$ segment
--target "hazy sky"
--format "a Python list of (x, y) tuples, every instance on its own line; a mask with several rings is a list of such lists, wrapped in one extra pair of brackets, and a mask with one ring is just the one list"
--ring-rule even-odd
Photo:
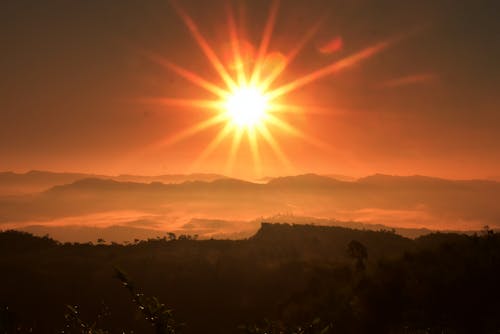
[[(286, 95), (286, 102), (312, 107), (301, 113), (283, 115), (283, 119), (309, 136), (326, 143), (328, 147), (316, 146), (307, 141), (271, 127), (271, 131), (293, 166), (287, 170), (266, 143), (260, 140), (261, 175), (310, 172), (358, 175), (379, 172), (397, 174), (423, 174), (458, 178), (500, 176), (500, 26), (498, 1), (402, 1), (358, 0), (352, 1), (310, 0), (282, 0), (268, 52), (287, 54), (313, 24), (326, 15), (323, 25), (284, 73), (278, 83), (289, 81), (383, 41), (398, 39), (381, 52), (345, 70), (314, 82)], [(154, 52), (219, 84), (217, 75), (168, 1), (96, 0), (20, 0), (0, 2), (0, 170), (26, 171), (32, 169), (105, 173), (129, 173), (152, 174), (194, 171), (192, 165), (207, 144), (221, 131), (221, 124), (170, 146), (152, 145), (207, 118), (207, 110), (144, 103), (141, 99), (152, 97), (207, 98), (210, 94), (154, 62), (144, 52)], [(230, 47), (224, 0), (190, 0), (178, 2), (192, 17), (221, 59), (226, 59)], [(238, 25), (245, 30), (246, 43), (258, 48), (270, 1), (232, 1), (239, 14)], [(224, 173), (231, 140), (225, 140), (215, 151), (195, 167), (196, 171)], [(255, 176), (249, 146), (243, 142), (231, 175), (247, 177)]]

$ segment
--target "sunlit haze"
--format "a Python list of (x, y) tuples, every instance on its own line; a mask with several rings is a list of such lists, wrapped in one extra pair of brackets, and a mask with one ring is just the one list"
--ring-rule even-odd
[(72, 171), (109, 174), (130, 174), (153, 175), (175, 173), (208, 172), (253, 180), (263, 177), (306, 173), (333, 174), (359, 177), (377, 173), (400, 175), (420, 174), (450, 178), (499, 178), (498, 86), (498, 21), (492, 11), (478, 3), (467, 1), (451, 6), (441, 2), (424, 1), (411, 4), (363, 0), (340, 4), (324, 0), (310, 1), (306, 7), (302, 1), (216, 1), (211, 2), (209, 11), (201, 1), (152, 1), (145, 5), (129, 1), (118, 3), (33, 3), (29, 8), (18, 2), (6, 2), (1, 5), (1, 35), (6, 47), (1, 59), (0, 169), (21, 172), (32, 170)]
[[(460, 7), (435, 2), (395, 3), (364, 0), (342, 5), (323, 0), (311, 1), (306, 7), (302, 1), (212, 1), (208, 10), (202, 1), (151, 1), (145, 6), (128, 0), (117, 5), (90, 3), (45, 6), (34, 2), (31, 10), (16, 2), (2, 4), (2, 36), (9, 42), (0, 64), (4, 74), (1, 78), (0, 167), (0, 173), (0, 196), (21, 196), (0, 201), (2, 227), (43, 226), (69, 236), (61, 227), (85, 225), (86, 220), (101, 228), (118, 225), (155, 231), (195, 232), (203, 236), (242, 236), (254, 232), (261, 216), (269, 220), (285, 215), (287, 221), (308, 217), (404, 227), (471, 230), (484, 225), (497, 226), (498, 209), (494, 197), (500, 177), (500, 142), (498, 101), (498, 45), (492, 37), (499, 27), (497, 18), (483, 6), (464, 1)], [(212, 229), (196, 223), (198, 219), (219, 220)]]
[(0, 333), (80, 333), (233, 334), (486, 333), (500, 332), (500, 0), (2, 0), (0, 10)]

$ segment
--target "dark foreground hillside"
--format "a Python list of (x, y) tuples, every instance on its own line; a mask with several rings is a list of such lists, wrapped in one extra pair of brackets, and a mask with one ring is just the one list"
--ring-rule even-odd
[[(246, 240), (195, 240), (189, 237), (169, 235), (162, 239), (139, 241), (129, 245), (87, 244), (61, 244), (49, 238), (39, 238), (25, 233), (10, 231), (0, 233), (0, 333), (32, 332), (41, 333), (106, 333), (84, 327), (97, 321), (95, 327), (114, 333), (178, 333), (464, 333), (499, 333), (500, 323), (500, 236), (486, 229), (481, 235), (433, 234), (413, 240), (404, 238), (389, 231), (365, 231), (334, 227), (276, 224), (264, 224), (255, 236)], [(150, 324), (158, 324), (158, 318), (143, 319), (151, 304), (141, 303), (148, 296), (155, 296), (174, 312), (169, 320), (186, 324), (180, 328), (162, 332)], [(133, 281), (136, 293), (141, 293), (140, 297), (131, 298), (129, 280)], [(70, 322), (78, 326), (64, 327)]]

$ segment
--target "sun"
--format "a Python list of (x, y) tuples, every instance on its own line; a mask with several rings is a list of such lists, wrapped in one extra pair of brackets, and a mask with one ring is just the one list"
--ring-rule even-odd
[(260, 126), (265, 121), (267, 112), (269, 108), (269, 102), (265, 94), (256, 87), (246, 86), (236, 88), (231, 94), (230, 94), (224, 104), (224, 109), (229, 120), (236, 126), (243, 128), (252, 128)]
[(213, 127), (219, 127), (218, 132), (200, 153), (190, 170), (195, 171), (206, 158), (222, 145), (224, 141), (231, 140), (230, 149), (227, 155), (226, 173), (231, 174), (233, 165), (243, 140), (247, 141), (251, 150), (256, 176), (258, 176), (263, 163), (260, 151), (263, 144), (268, 146), (289, 172), (294, 170), (277, 136), (293, 136), (322, 149), (330, 149), (330, 145), (323, 142), (310, 133), (306, 133), (290, 123), (290, 114), (297, 113), (303, 115), (312, 110), (310, 105), (306, 110), (305, 106), (294, 104), (286, 104), (288, 94), (315, 81), (342, 71), (370, 58), (395, 42), (398, 38), (381, 41), (317, 69), (276, 86), (277, 80), (317, 32), (323, 20), (317, 20), (287, 53), (280, 53), (279, 62), (273, 62), (270, 51), (272, 36), (280, 1), (274, 0), (270, 2), (268, 18), (264, 26), (260, 44), (250, 58), (245, 52), (245, 42), (244, 29), (238, 28), (232, 7), (228, 4), (227, 15), (228, 41), (232, 50), (230, 63), (223, 61), (203, 35), (197, 24), (175, 0), (169, 0), (208, 61), (222, 81), (223, 85), (207, 79), (194, 72), (171, 62), (165, 58), (150, 52), (145, 52), (150, 59), (213, 95), (212, 99), (190, 99), (164, 97), (158, 98), (149, 98), (145, 100), (170, 106), (187, 107), (193, 110), (204, 109), (208, 111), (207, 118), (152, 145), (152, 149), (170, 145)]

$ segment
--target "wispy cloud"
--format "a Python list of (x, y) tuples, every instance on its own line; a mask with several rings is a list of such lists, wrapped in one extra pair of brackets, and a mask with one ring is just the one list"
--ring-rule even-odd
[(320, 46), (318, 49), (319, 52), (323, 54), (331, 54), (339, 51), (342, 50), (343, 46), (343, 40), (340, 36), (336, 36)]
[(439, 80), (439, 76), (435, 73), (428, 72), (424, 73), (413, 74), (401, 77), (393, 78), (383, 82), (378, 86), (382, 88), (398, 87), (410, 85), (421, 84), (427, 84), (434, 83)]

